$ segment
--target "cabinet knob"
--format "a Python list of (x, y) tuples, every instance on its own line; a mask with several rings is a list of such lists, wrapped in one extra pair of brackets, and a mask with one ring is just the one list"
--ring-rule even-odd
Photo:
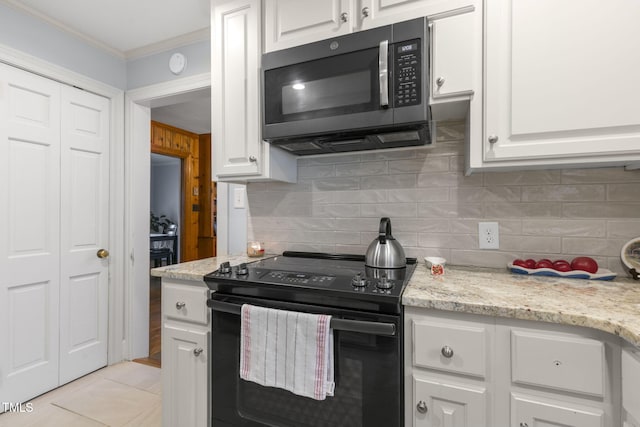
[(186, 306), (186, 303), (184, 302), (177, 302), (176, 305), (176, 309), (180, 310)]
[(256, 156), (251, 155), (250, 157), (249, 155), (249, 161), (252, 162), (257, 162), (257, 160)]
[(369, 9), (368, 7), (364, 7), (361, 12), (363, 17), (363, 18), (368, 17), (370, 12), (369, 13)]
[(445, 83), (445, 79), (443, 77), (439, 77), (436, 79), (436, 83), (438, 87), (444, 86), (442, 85)]
[(423, 414), (427, 413), (428, 409), (427, 404), (423, 401), (422, 400), (417, 403), (416, 408), (418, 412)]
[(490, 135), (488, 138), (489, 143), (493, 144), (497, 142), (499, 138), (498, 137), (497, 135)]
[(525, 422), (521, 422), (519, 425), (519, 427), (528, 427), (528, 424)]
[(202, 348), (195, 348), (193, 351), (193, 353), (196, 357), (201, 355), (200, 354), (204, 351), (203, 350)]
[(343, 23), (349, 22), (348, 21), (348, 13), (344, 12), (340, 14), (340, 18)]
[(454, 352), (452, 348), (450, 346), (446, 345), (442, 347), (441, 352), (442, 355), (447, 358), (451, 358), (454, 354)]

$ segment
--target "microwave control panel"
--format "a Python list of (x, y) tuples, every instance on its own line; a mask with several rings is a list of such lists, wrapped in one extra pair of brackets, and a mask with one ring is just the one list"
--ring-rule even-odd
[(394, 54), (394, 107), (401, 107), (421, 104), (421, 94), (422, 90), (421, 85), (422, 80), (421, 75), (421, 64), (422, 60), (420, 40), (416, 39), (394, 44), (395, 51)]

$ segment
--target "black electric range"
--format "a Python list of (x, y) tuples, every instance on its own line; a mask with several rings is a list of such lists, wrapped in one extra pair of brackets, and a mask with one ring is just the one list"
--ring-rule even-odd
[(262, 259), (258, 261), (231, 266), (228, 262), (221, 264), (219, 269), (205, 276), (205, 281), (211, 290), (226, 294), (341, 308), (379, 313), (397, 314), (401, 313), (401, 299), (403, 291), (416, 266), (416, 258), (408, 258), (406, 267), (398, 269), (378, 269), (365, 266), (364, 255), (330, 254), (287, 251), (280, 255)]

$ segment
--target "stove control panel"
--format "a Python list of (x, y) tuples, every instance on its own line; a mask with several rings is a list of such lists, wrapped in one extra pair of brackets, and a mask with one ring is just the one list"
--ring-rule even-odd
[(309, 273), (282, 271), (271, 271), (261, 278), (270, 282), (286, 284), (318, 285), (330, 285), (336, 278), (335, 276), (319, 275)]
[(337, 291), (344, 291), (362, 294), (395, 295), (404, 285), (404, 275), (398, 275), (394, 271), (386, 272), (376, 270), (372, 272), (359, 271), (352, 275), (341, 274), (339, 270), (338, 274), (271, 269), (260, 266), (253, 266), (243, 263), (233, 266), (228, 262), (222, 262), (216, 271), (210, 273), (208, 277), (224, 279), (234, 282), (256, 283), (297, 286), (306, 288), (329, 289)]

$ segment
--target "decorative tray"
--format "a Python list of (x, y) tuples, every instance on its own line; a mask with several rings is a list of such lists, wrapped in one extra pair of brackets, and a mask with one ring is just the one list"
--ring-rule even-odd
[(553, 269), (547, 268), (529, 269), (511, 264), (510, 262), (507, 266), (511, 272), (517, 274), (541, 276), (560, 277), (581, 279), (600, 280), (611, 280), (615, 278), (617, 274), (607, 269), (601, 268), (595, 273), (591, 273), (580, 270), (576, 270), (565, 272), (561, 272)]

